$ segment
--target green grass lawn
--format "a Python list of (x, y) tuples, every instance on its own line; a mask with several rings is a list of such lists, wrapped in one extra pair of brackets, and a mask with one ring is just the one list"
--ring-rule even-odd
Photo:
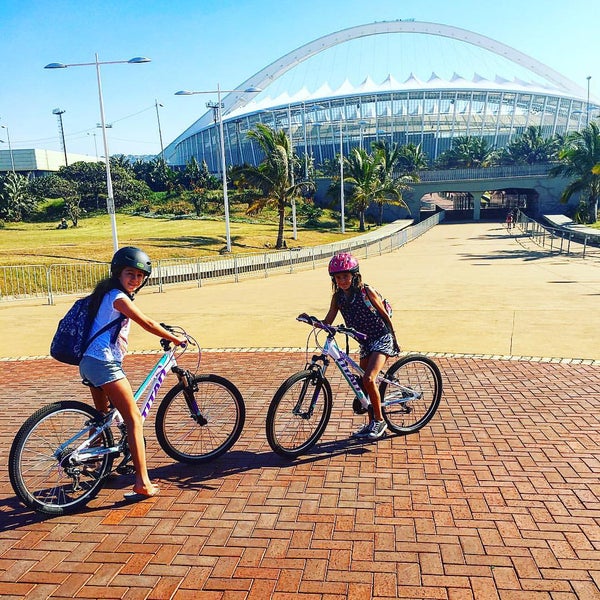
[[(63, 230), (56, 229), (57, 222), (45, 223), (6, 223), (4, 228), (0, 230), (0, 266), (63, 263), (78, 261), (109, 262), (112, 256), (113, 248), (110, 219), (107, 214), (80, 219), (78, 226)], [(124, 214), (116, 214), (119, 246), (133, 245), (143, 248), (153, 259), (216, 256), (225, 246), (225, 224), (223, 219), (185, 219), (149, 218)], [(248, 218), (232, 213), (230, 223), (232, 251), (237, 254), (264, 252), (275, 247), (277, 235), (276, 215), (262, 215), (259, 222), (249, 222)], [(322, 218), (323, 226), (318, 229), (306, 229), (298, 226), (298, 240), (292, 239), (292, 227), (286, 222), (285, 239), (288, 247), (313, 246), (342, 240), (359, 234), (357, 226), (346, 226), (346, 234), (342, 235), (331, 215), (324, 214)]]

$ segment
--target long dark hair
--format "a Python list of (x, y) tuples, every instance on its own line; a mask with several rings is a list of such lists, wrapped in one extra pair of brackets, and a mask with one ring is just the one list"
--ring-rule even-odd
[(134, 299), (134, 294), (129, 294), (122, 285), (119, 279), (120, 273), (103, 279), (98, 282), (90, 296), (90, 308), (89, 312), (92, 319), (96, 315), (98, 311), (105, 294), (115, 288), (120, 290), (123, 292), (132, 300)]

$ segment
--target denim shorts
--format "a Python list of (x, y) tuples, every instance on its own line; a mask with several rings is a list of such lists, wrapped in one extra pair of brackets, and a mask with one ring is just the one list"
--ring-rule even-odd
[(104, 361), (88, 356), (84, 356), (81, 361), (79, 367), (80, 374), (84, 380), (86, 380), (94, 387), (100, 387), (105, 384), (113, 382), (126, 377), (122, 369), (121, 362), (115, 361)]

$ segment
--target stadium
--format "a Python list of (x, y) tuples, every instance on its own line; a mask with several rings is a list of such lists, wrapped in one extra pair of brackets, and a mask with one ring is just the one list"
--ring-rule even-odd
[[(384, 139), (402, 145), (419, 143), (431, 162), (450, 147), (453, 139), (462, 136), (482, 136), (493, 147), (503, 147), (531, 125), (539, 126), (544, 138), (580, 129), (599, 113), (599, 104), (590, 101), (589, 90), (576, 84), (544, 64), (502, 43), (470, 31), (440, 24), (403, 20), (376, 23), (350, 28), (322, 37), (287, 54), (237, 86), (234, 92), (223, 91), (221, 102), (226, 164), (259, 164), (261, 156), (257, 146), (244, 134), (259, 122), (287, 131), (297, 155), (318, 165), (358, 146), (369, 148), (372, 141)], [(165, 158), (169, 164), (183, 166), (193, 157), (206, 162), (210, 171), (220, 172), (220, 145), (217, 102), (209, 110), (165, 148)], [(366, 49), (364, 39), (378, 37), (386, 44), (385, 50), (372, 46)], [(338, 50), (344, 46), (350, 47), (345, 55)], [(303, 64), (305, 71), (292, 76)], [(354, 76), (362, 79), (354, 84), (350, 78)], [(315, 75), (309, 83), (307, 73)]]

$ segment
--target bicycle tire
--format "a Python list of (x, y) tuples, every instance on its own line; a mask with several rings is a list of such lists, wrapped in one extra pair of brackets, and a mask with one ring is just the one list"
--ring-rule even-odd
[(201, 423), (188, 405), (185, 395), (184, 383), (177, 384), (166, 394), (157, 411), (155, 423), (155, 431), (159, 444), (166, 454), (180, 462), (195, 464), (207, 462), (221, 456), (235, 444), (242, 432), (245, 421), (245, 405), (241, 394), (233, 383), (220, 376), (210, 374), (194, 376), (192, 388), (198, 388), (193, 394), (201, 416), (205, 419), (206, 423)]
[[(88, 434), (86, 430), (90, 421), (100, 421), (104, 415), (92, 407), (80, 401), (60, 401), (40, 408), (27, 419), (16, 434), (10, 450), (8, 467), (11, 484), (16, 494), (25, 505), (37, 512), (55, 516), (72, 512), (84, 506), (96, 496), (105, 483), (105, 478), (112, 468), (114, 456), (107, 454), (87, 463), (69, 464), (68, 459), (74, 448), (81, 443)], [(94, 444), (109, 448), (114, 445), (112, 432), (107, 428)], [(60, 446), (68, 440), (73, 440), (69, 446), (60, 451)]]
[(436, 363), (429, 358), (421, 355), (409, 355), (395, 362), (388, 370), (386, 374), (387, 379), (396, 380), (402, 386), (412, 389), (415, 393), (412, 399), (405, 402), (393, 402), (401, 391), (383, 381), (379, 389), (382, 402), (382, 414), (390, 430), (396, 433), (404, 435), (416, 432), (425, 426), (434, 416), (439, 406), (442, 394), (442, 376)]
[[(309, 450), (321, 437), (330, 419), (332, 407), (332, 392), (329, 382), (317, 372), (309, 370), (304, 370), (293, 375), (283, 382), (273, 397), (268, 410), (266, 421), (266, 434), (268, 442), (273, 451), (284, 458), (295, 458)], [(307, 415), (307, 411), (316, 393), (317, 399), (312, 411)], [(304, 413), (299, 413), (300, 408), (304, 409)]]

